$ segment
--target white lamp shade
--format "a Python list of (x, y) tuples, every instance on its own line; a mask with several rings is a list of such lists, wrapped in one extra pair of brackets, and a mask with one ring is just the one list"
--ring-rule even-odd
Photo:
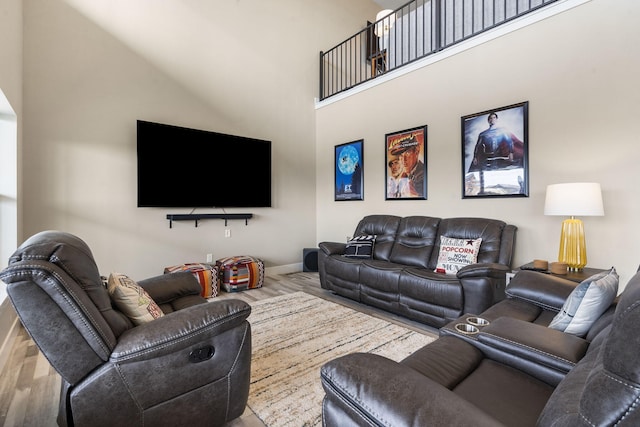
[(544, 212), (545, 215), (577, 216), (603, 216), (604, 212), (601, 189), (600, 183), (564, 183), (562, 184), (547, 185)]
[(374, 33), (378, 36), (388, 35), (389, 31), (393, 26), (395, 22), (395, 15), (391, 9), (385, 9), (377, 13), (376, 18), (377, 23), (375, 25), (374, 29)]

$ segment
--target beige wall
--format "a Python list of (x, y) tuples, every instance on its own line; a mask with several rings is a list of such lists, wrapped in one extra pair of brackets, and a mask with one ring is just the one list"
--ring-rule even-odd
[[(318, 108), (316, 118), (317, 239), (344, 241), (363, 215), (374, 213), (405, 215), (421, 214), (440, 217), (473, 216), (498, 218), (518, 226), (515, 266), (537, 258), (556, 260), (562, 217), (543, 216), (544, 195), (547, 184), (585, 181), (602, 183), (605, 217), (584, 217), (589, 266), (605, 268), (615, 266), (621, 276), (622, 286), (638, 267), (640, 260), (635, 244), (640, 238), (640, 230), (634, 225), (640, 214), (637, 120), (638, 112), (640, 61), (636, 46), (640, 45), (640, 3), (633, 0), (593, 0), (582, 5), (347, 98)], [(529, 100), (529, 162), (530, 194), (529, 198), (461, 199), (461, 116)], [(428, 201), (384, 201), (384, 134), (428, 124)], [(364, 201), (333, 202), (333, 146), (364, 138)]]
[[(80, 235), (92, 246), (102, 272), (118, 270), (137, 278), (159, 273), (164, 265), (203, 260), (207, 252), (217, 257), (247, 253), (263, 257), (269, 267), (298, 268), (302, 249), (324, 240), (345, 240), (361, 217), (369, 213), (424, 214), (438, 216), (474, 215), (502, 218), (519, 226), (516, 265), (534, 258), (555, 259), (561, 218), (541, 215), (546, 184), (570, 181), (598, 181), (603, 185), (606, 217), (585, 218), (590, 266), (605, 267), (614, 264), (627, 279), (639, 264), (632, 245), (640, 236), (631, 219), (638, 217), (635, 120), (637, 111), (639, 58), (632, 51), (638, 42), (639, 7), (634, 0), (594, 1), (315, 111), (318, 53), (351, 35), (378, 11), (369, 1), (302, 2), (295, 0), (230, 2), (115, 0), (31, 0), (3, 3), (3, 36), (8, 30), (11, 37), (0, 40), (0, 87), (24, 118), (23, 229), (20, 239), (43, 229), (63, 229)], [(135, 120), (139, 118), (274, 140), (274, 208), (250, 210), (257, 216), (245, 227), (243, 222), (230, 222), (233, 238), (223, 238), (224, 221), (203, 221), (198, 228), (186, 222), (169, 229), (165, 210), (135, 208)], [(460, 116), (523, 101), (530, 102), (530, 197), (525, 199), (461, 200)], [(428, 124), (428, 201), (384, 202), (383, 134), (423, 124)], [(365, 138), (365, 200), (361, 202), (333, 202), (333, 145)], [(21, 3), (24, 8), (24, 68), (18, 65), (21, 52), (18, 26)], [(5, 57), (18, 63), (6, 67)], [(24, 80), (24, 101), (19, 94)]]
[[(162, 272), (164, 266), (187, 262), (203, 262), (208, 252), (218, 257), (247, 254), (263, 258), (268, 268), (301, 269), (302, 248), (315, 245), (315, 117), (314, 100), (318, 92), (318, 52), (347, 37), (375, 16), (377, 8), (370, 0), (313, 2), (294, 0), (262, 1), (136, 0), (28, 0), (24, 2), (25, 34), (24, 238), (43, 229), (61, 229), (78, 235), (90, 245), (102, 272), (121, 271), (137, 279)], [(243, 221), (230, 221), (231, 238), (224, 238), (224, 220), (179, 223), (169, 229), (166, 213), (186, 213), (190, 210), (136, 208), (136, 159), (135, 130), (136, 118), (265, 139), (273, 141), (273, 207), (268, 209), (226, 209), (229, 213), (250, 211), (255, 216), (246, 227)], [(241, 156), (237, 159), (199, 159), (196, 154), (193, 159), (215, 169), (217, 162), (234, 161), (243, 174)], [(211, 183), (211, 191), (227, 191), (233, 177), (227, 183)], [(184, 155), (177, 144), (174, 155)], [(202, 209), (195, 212), (222, 212)]]
[[(17, 245), (20, 220), (18, 212), (19, 208), (18, 189), (19, 181), (17, 180), (22, 120), (22, 6), (20, 0), (8, 0), (0, 2), (0, 16), (3, 20), (0, 24), (0, 201), (0, 269), (6, 267), (8, 258)], [(5, 316), (0, 313), (0, 342), (8, 327)], [(6, 297), (6, 289), (0, 284), (0, 304)]]

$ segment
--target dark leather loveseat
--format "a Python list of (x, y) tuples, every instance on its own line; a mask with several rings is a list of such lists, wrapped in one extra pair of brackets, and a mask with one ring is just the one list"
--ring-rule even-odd
[[(480, 313), (505, 297), (506, 272), (510, 272), (515, 243), (516, 227), (499, 220), (480, 218), (439, 218), (424, 216), (369, 215), (364, 217), (357, 225), (353, 236), (375, 235), (373, 255), (370, 259), (344, 257), (346, 243), (330, 242), (320, 242), (318, 260), (321, 287), (340, 295), (436, 327), (440, 327), (464, 313)], [(477, 263), (460, 268), (455, 274), (435, 273), (440, 251), (441, 236), (459, 239), (482, 239), (477, 258)]]
[(632, 426), (640, 426), (640, 363), (637, 358), (640, 351), (640, 272), (631, 278), (624, 291), (597, 319), (582, 337), (546, 327), (575, 284), (543, 274), (523, 271), (514, 276), (515, 285), (510, 296), (479, 316), (491, 322), (472, 339), (442, 329), (440, 338), (420, 349), (399, 363), (373, 354), (355, 353), (334, 360), (321, 367), (321, 379), (326, 393), (323, 405), (323, 425), (328, 427), (365, 425), (424, 426)]

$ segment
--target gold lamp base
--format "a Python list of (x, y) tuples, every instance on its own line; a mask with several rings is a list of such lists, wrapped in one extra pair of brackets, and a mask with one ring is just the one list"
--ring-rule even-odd
[(562, 224), (559, 253), (558, 258), (558, 262), (566, 263), (569, 269), (575, 271), (580, 270), (586, 266), (587, 262), (586, 248), (583, 221), (572, 217), (569, 219), (565, 219)]

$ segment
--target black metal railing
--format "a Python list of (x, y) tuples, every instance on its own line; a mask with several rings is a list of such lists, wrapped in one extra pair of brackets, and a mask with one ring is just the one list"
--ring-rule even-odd
[(373, 23), (368, 22), (366, 28), (326, 52), (320, 52), (320, 101), (333, 96), (403, 66), (443, 50), (477, 35), (556, 2), (560, 0), (413, 0)]

